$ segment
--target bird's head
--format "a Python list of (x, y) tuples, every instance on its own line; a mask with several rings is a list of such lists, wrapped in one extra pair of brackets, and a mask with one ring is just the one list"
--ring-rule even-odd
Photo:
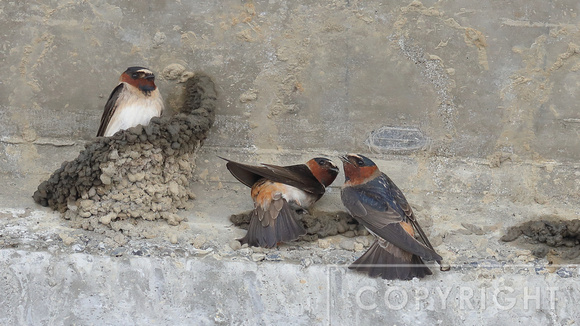
[(156, 76), (149, 69), (142, 67), (130, 67), (120, 76), (120, 82), (124, 82), (137, 88), (146, 95), (148, 95), (157, 88), (154, 82)]
[(306, 163), (312, 173), (320, 183), (327, 187), (335, 180), (339, 172), (339, 168), (330, 160), (326, 158), (317, 157), (310, 160)]
[(362, 155), (358, 154), (348, 154), (340, 157), (343, 162), (343, 167), (345, 175), (345, 184), (350, 185), (355, 185), (364, 183), (369, 180), (374, 178), (381, 173), (378, 168), (374, 162), (368, 158)]

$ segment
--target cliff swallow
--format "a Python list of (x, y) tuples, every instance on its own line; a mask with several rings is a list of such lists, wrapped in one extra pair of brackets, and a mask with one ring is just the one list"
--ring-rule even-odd
[(251, 189), (251, 196), (254, 202), (254, 209), (251, 214), (249, 227), (246, 235), (239, 240), (242, 244), (246, 243), (251, 246), (257, 246), (269, 248), (280, 242), (294, 240), (307, 232), (294, 215), (296, 210), (305, 210), (322, 197), (325, 192), (325, 188), (333, 182), (338, 174), (338, 167), (331, 161), (325, 158), (314, 158), (303, 164), (288, 166), (279, 166), (267, 164), (260, 166), (255, 166), (239, 163), (223, 158), (228, 162), (226, 166), (233, 176)]
[[(415, 277), (421, 278), (432, 273), (422, 260), (435, 260), (440, 263), (442, 257), (436, 253), (417, 221), (409, 204), (401, 191), (388, 176), (381, 172), (373, 161), (362, 155), (349, 154), (341, 157), (344, 166), (345, 180), (341, 193), (342, 202), (352, 216), (376, 237), (376, 240), (366, 252), (352, 264), (348, 268), (368, 273), (372, 277), (380, 276), (384, 279), (411, 279)], [(423, 243), (416, 240), (414, 236), (416, 231)]]
[(163, 100), (159, 91), (154, 82), (155, 76), (149, 69), (142, 67), (129, 67), (126, 71), (121, 74), (119, 84), (112, 92), (105, 106), (104, 112), (102, 116), (100, 126), (98, 130), (97, 137), (108, 137), (114, 135), (117, 131), (127, 129), (140, 124), (146, 126), (152, 118), (160, 116), (164, 108)]

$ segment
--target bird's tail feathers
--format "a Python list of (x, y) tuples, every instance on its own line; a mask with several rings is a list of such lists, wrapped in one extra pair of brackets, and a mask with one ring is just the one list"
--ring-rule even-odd
[(259, 216), (264, 216), (263, 208), (258, 205), (252, 213), (248, 230), (245, 236), (239, 240), (242, 244), (246, 243), (251, 246), (270, 248), (275, 246), (280, 242), (286, 242), (295, 240), (302, 235), (306, 234), (306, 230), (296, 218), (295, 213), (290, 207), (288, 203), (284, 200), (283, 205), (276, 217), (271, 219), (264, 225), (264, 220), (260, 221)]
[(376, 277), (380, 276), (384, 279), (394, 280), (395, 279), (409, 280), (415, 277), (422, 278), (432, 273), (419, 256), (406, 252), (396, 247), (389, 243), (383, 246), (376, 240), (367, 251), (353, 263), (348, 268), (367, 273), (370, 277)]

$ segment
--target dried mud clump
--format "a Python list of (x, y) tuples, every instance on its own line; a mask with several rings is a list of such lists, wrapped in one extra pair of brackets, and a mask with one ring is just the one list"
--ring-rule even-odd
[(540, 243), (544, 243), (548, 246), (553, 247), (559, 247), (561, 246), (572, 247), (580, 245), (580, 220), (576, 219), (574, 220), (570, 220), (550, 221), (546, 220), (532, 221), (527, 222), (519, 226), (515, 226), (509, 229), (507, 233), (501, 238), (502, 241), (509, 242), (516, 240), (522, 234), (532, 240)]
[[(507, 232), (500, 240), (506, 242), (516, 241), (517, 245), (531, 249), (532, 254), (540, 258), (546, 257), (553, 261), (566, 261), (577, 260), (580, 255), (580, 220), (553, 220), (539, 220), (526, 222), (521, 225), (510, 228)], [(517, 240), (521, 237), (523, 239)]]
[(113, 137), (99, 138), (87, 145), (75, 160), (63, 163), (48, 180), (41, 183), (32, 198), (38, 203), (64, 213), (65, 218), (71, 220), (72, 226), (91, 230), (105, 226), (117, 230), (127, 225), (136, 224), (140, 219), (150, 221), (165, 220), (172, 225), (178, 224), (182, 218), (175, 214), (177, 209), (189, 207), (188, 201), (194, 197), (188, 185), (195, 167), (194, 158), (195, 152), (201, 145), (214, 121), (216, 104), (216, 93), (213, 81), (205, 74), (197, 74), (186, 81), (183, 94), (183, 106), (177, 115), (153, 118), (147, 127), (139, 126), (116, 133)]
[[(314, 241), (318, 239), (339, 234), (343, 235), (347, 237), (352, 237), (362, 235), (369, 235), (368, 231), (347, 213), (342, 211), (334, 212), (310, 211), (311, 212), (297, 213), (297, 217), (299, 218), (307, 232), (298, 240), (307, 241)], [(243, 229), (247, 230), (250, 220), (250, 212), (247, 212), (239, 214), (231, 215), (230, 220), (233, 224)]]

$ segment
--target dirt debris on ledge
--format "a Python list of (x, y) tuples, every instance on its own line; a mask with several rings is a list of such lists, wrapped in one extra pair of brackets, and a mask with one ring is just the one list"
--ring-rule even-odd
[(131, 236), (148, 236), (137, 231), (139, 222), (163, 220), (172, 225), (177, 225), (183, 218), (175, 214), (178, 209), (189, 207), (188, 201), (194, 197), (189, 185), (195, 166), (194, 158), (196, 150), (200, 147), (215, 119), (216, 95), (215, 86), (211, 78), (201, 73), (197, 73), (186, 81), (183, 94), (183, 105), (179, 113), (173, 116), (164, 116), (152, 119), (146, 128), (140, 125), (117, 133), (113, 137), (99, 138), (87, 145), (75, 160), (66, 162), (45, 181), (40, 184), (33, 197), (36, 202), (63, 213), (65, 218), (71, 221), (71, 226), (91, 230), (121, 230)]

